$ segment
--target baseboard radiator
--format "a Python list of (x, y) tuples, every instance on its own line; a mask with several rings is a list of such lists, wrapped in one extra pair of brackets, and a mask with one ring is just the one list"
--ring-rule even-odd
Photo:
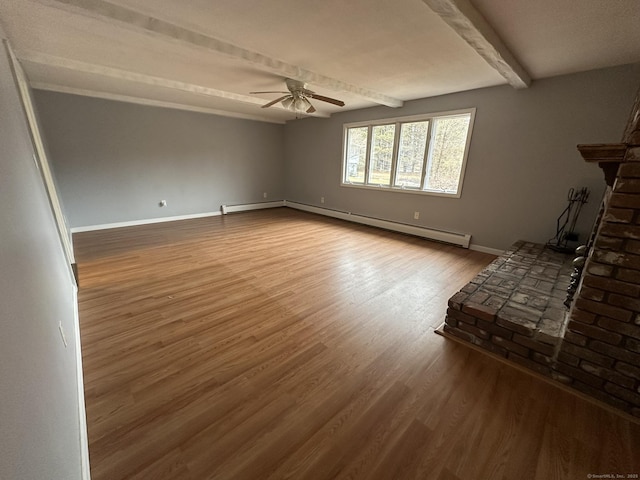
[(360, 215), (356, 215), (349, 212), (340, 211), (317, 207), (296, 202), (284, 201), (284, 206), (295, 209), (318, 214), (335, 218), (407, 234), (433, 240), (455, 245), (465, 248), (469, 248), (471, 238), (471, 234), (465, 234), (450, 232), (394, 222)]
[[(211, 212), (130, 221), (107, 224), (76, 227), (70, 228), (73, 233), (141, 225), (222, 215), (239, 212), (280, 207), (287, 207), (353, 222), (384, 229), (460, 246), (469, 249), (471, 235), (444, 231), (373, 218), (365, 216), (352, 214), (348, 212), (329, 209), (283, 200), (275, 201), (233, 205), (221, 205), (220, 210)], [(498, 255), (503, 253), (492, 249), (471, 247), (470, 248)]]
[(271, 202), (264, 202), (247, 204), (233, 205), (221, 205), (221, 211), (222, 215), (227, 215), (225, 214), (231, 213), (247, 211), (270, 208), (281, 207), (285, 206), (285, 201), (273, 201)]

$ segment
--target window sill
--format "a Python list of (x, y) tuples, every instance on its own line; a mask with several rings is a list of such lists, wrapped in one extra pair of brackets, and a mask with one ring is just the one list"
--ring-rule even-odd
[(404, 193), (451, 198), (461, 198), (461, 192), (453, 193), (425, 190), (384, 186), (365, 185), (340, 182), (341, 187), (361, 189), (387, 192), (392, 193)]

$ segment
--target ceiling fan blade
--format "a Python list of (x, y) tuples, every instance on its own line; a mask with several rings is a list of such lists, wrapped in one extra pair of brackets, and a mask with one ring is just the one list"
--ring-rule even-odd
[(308, 107), (306, 111), (306, 113), (312, 114), (312, 113), (316, 112), (316, 110), (314, 106), (310, 103), (308, 99), (304, 98), (305, 103), (309, 106)]
[(313, 93), (309, 95), (309, 97), (322, 101), (336, 105), (341, 107), (345, 105), (344, 102), (339, 100), (324, 96)]
[(283, 91), (255, 91), (253, 92), (249, 92), (249, 94), (267, 94), (274, 93), (287, 94), (291, 92)]
[(261, 107), (262, 108), (267, 108), (289, 97), (291, 95), (285, 95), (281, 97), (266, 104)]

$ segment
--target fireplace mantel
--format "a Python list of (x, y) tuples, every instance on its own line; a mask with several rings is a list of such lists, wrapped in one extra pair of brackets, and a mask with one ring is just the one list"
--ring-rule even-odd
[(591, 163), (597, 163), (603, 171), (606, 183), (609, 187), (613, 187), (614, 182), (617, 174), (619, 165), (623, 162), (628, 146), (626, 143), (617, 143), (613, 144), (579, 144), (577, 147), (585, 161)]

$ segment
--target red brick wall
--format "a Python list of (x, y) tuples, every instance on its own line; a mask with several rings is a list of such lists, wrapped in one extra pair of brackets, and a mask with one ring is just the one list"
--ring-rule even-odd
[(581, 287), (577, 293), (556, 367), (558, 379), (586, 393), (640, 416), (640, 147), (628, 148), (623, 162), (619, 168), (613, 188), (605, 197), (604, 213), (597, 231), (593, 247), (585, 267)]

